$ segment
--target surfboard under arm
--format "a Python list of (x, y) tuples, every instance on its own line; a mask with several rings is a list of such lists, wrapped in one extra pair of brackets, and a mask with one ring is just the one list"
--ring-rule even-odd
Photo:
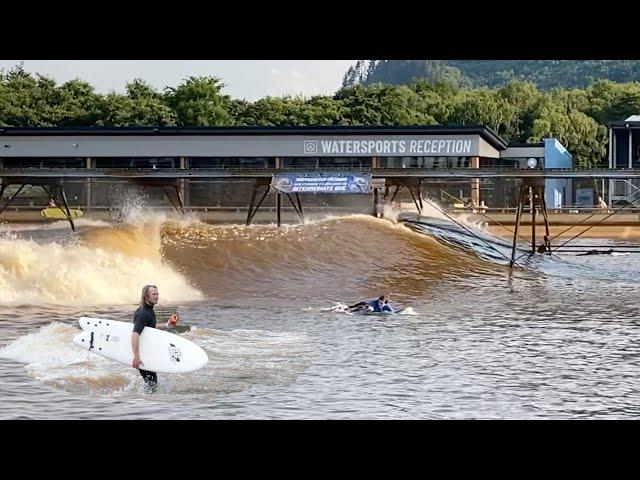
[[(207, 365), (208, 358), (204, 350), (192, 342), (169, 332), (147, 327), (141, 333), (139, 343), (140, 357), (143, 363), (142, 369), (160, 373), (187, 373), (195, 371)], [(74, 337), (73, 342), (80, 347), (110, 359), (131, 366), (133, 359), (133, 353), (131, 345), (131, 336), (133, 329), (133, 323), (87, 317), (80, 317), (79, 324), (83, 331)]]

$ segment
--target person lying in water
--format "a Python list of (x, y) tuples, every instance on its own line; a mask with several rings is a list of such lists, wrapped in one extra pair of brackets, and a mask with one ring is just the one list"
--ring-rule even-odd
[(357, 312), (365, 312), (369, 311), (376, 312), (380, 313), (385, 312), (395, 313), (395, 311), (389, 303), (388, 297), (386, 295), (382, 295), (375, 299), (366, 301), (362, 301), (352, 305), (348, 306), (348, 311), (352, 313)]
[(386, 299), (383, 306), (381, 308), (381, 312), (384, 312), (395, 313), (395, 312), (394, 308), (390, 304), (388, 299)]
[(600, 251), (596, 249), (594, 249), (583, 253), (577, 254), (577, 256), (592, 255), (609, 255), (614, 253), (614, 249), (609, 249), (604, 251)]
[(347, 306), (346, 311), (346, 312), (351, 313), (370, 312), (374, 311), (373, 307), (368, 304), (370, 303), (366, 301), (362, 301), (355, 304)]

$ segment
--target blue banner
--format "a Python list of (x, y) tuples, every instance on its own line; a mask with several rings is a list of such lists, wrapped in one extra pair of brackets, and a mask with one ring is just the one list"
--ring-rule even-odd
[(285, 193), (317, 193), (366, 194), (371, 193), (371, 173), (327, 173), (323, 174), (277, 174), (273, 176), (271, 186), (280, 192)]

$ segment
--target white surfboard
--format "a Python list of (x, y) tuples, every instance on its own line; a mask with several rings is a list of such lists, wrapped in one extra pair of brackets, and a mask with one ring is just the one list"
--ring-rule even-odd
[[(142, 362), (141, 369), (159, 373), (187, 373), (195, 371), (205, 366), (208, 362), (208, 358), (204, 350), (192, 342), (174, 334), (161, 330), (145, 327), (139, 339), (139, 351)], [(131, 336), (133, 329), (133, 323), (99, 318), (81, 317), (78, 322), (83, 331), (73, 338), (73, 342), (80, 347), (105, 357), (131, 366), (133, 359), (133, 353), (131, 345)]]

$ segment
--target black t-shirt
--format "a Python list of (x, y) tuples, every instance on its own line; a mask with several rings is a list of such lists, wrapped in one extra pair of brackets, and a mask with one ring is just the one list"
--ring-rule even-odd
[(141, 334), (144, 328), (147, 327), (156, 328), (156, 316), (152, 306), (146, 304), (143, 306), (138, 308), (134, 314), (134, 318), (133, 323), (134, 323), (133, 332), (138, 332), (136, 333)]

